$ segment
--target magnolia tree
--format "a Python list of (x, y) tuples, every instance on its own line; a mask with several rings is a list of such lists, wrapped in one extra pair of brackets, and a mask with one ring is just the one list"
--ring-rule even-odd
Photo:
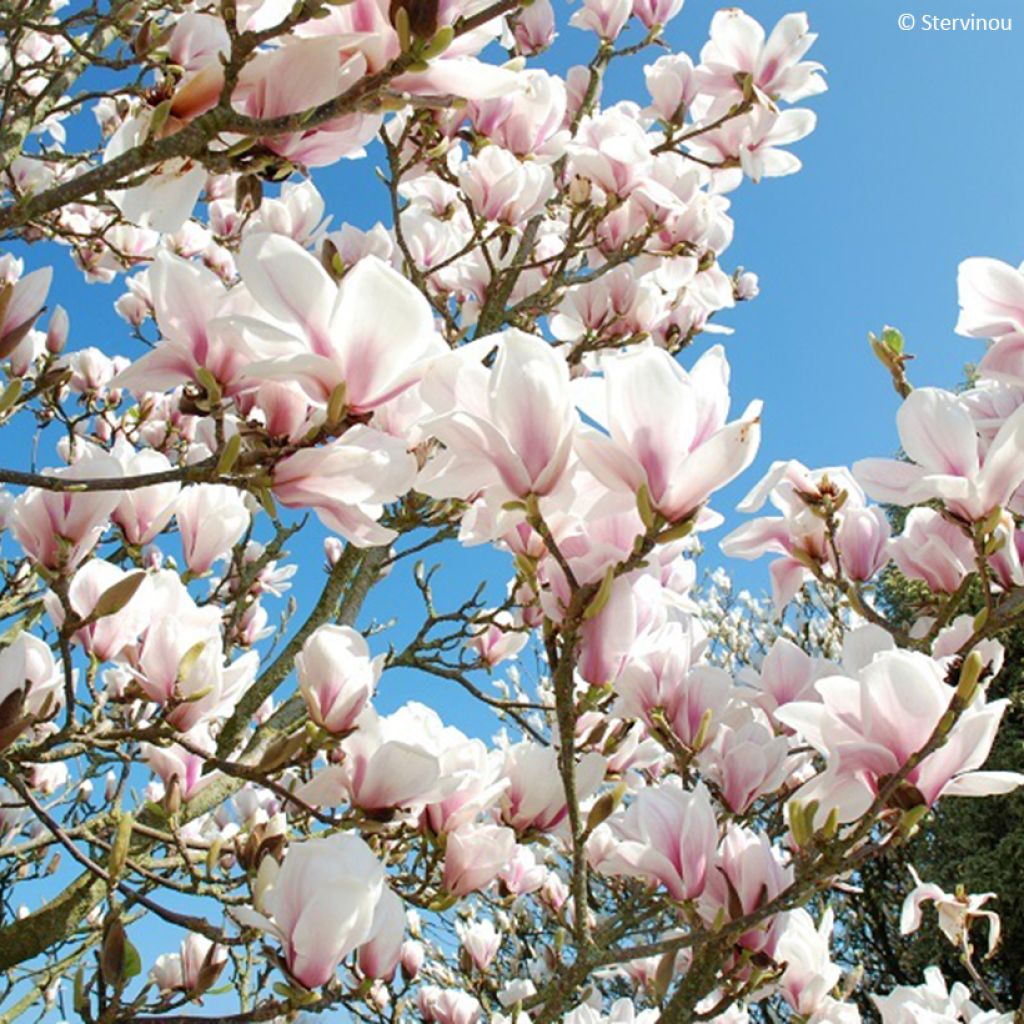
[[(818, 469), (779, 462), (740, 507), (777, 510), (734, 529), (721, 546), (741, 559), (772, 554), (773, 610), (694, 584), (698, 533), (721, 522), (708, 503), (758, 452), (760, 403), (730, 413), (729, 366), (719, 345), (693, 360), (685, 350), (725, 309), (757, 295), (756, 277), (721, 265), (733, 234), (728, 192), (801, 167), (788, 147), (813, 130), (814, 114), (798, 104), (825, 89), (805, 15), (791, 13), (767, 31), (739, 9), (715, 13), (699, 57), (669, 51), (662, 34), (682, 0), (583, 0), (568, 22), (593, 40), (589, 64), (556, 70), (547, 49), (557, 33), (551, 0), (92, 0), (12, 0), (1, 15), (0, 232), (14, 247), (0, 259), (0, 353), (8, 381), (0, 402), (5, 437), (0, 675), (0, 956), (4, 1020), (62, 1015), (92, 1021), (268, 1021), (327, 1011), (330, 1019), (516, 1024), (775, 1019), (854, 1024), (864, 1004), (889, 1023), (1010, 1020), (986, 982), (983, 958), (998, 940), (997, 901), (919, 881), (903, 911), (908, 934), (930, 900), (973, 985), (950, 984), (933, 969), (919, 986), (859, 995), (856, 964), (833, 961), (831, 892), (855, 887), (860, 866), (902, 845), (938, 801), (1009, 791), (1024, 777), (982, 769), (1006, 703), (985, 696), (1003, 661), (999, 636), (1024, 615), (1024, 274), (989, 259), (964, 263), (960, 332), (993, 341), (968, 392), (911, 388), (897, 331), (872, 340), (904, 399), (897, 425), (905, 458)], [(114, 283), (127, 356), (75, 345), (75, 316), (53, 302), (45, 259), (63, 245), (87, 281)], [(330, 227), (309, 170), (366, 157), (365, 190), (382, 187), (391, 224)], [(911, 628), (889, 623), (874, 594), (889, 565), (928, 586)], [(643, 63), (645, 95), (603, 106), (602, 80), (633, 58)], [(377, 710), (377, 695), (397, 673), (437, 701)], [(476, 739), (443, 721), (455, 691), (478, 707)], [(442, 599), (421, 559), (453, 562), (464, 592)], [(981, 615), (960, 610), (981, 593)]]

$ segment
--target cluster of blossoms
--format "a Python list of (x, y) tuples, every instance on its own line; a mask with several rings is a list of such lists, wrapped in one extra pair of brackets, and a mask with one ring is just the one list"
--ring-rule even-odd
[[(963, 264), (961, 332), (993, 341), (970, 391), (910, 390), (895, 331), (876, 344), (907, 396), (897, 421), (905, 458), (817, 470), (778, 462), (739, 508), (779, 510), (731, 531), (721, 548), (735, 558), (771, 554), (774, 609), (740, 598), (765, 628), (749, 629), (720, 578), (697, 587), (697, 537), (723, 522), (710, 501), (756, 458), (762, 403), (733, 407), (723, 346), (684, 353), (730, 306), (757, 296), (756, 276), (720, 265), (734, 233), (727, 192), (801, 167), (788, 147), (814, 129), (814, 113), (796, 105), (825, 89), (805, 15), (786, 15), (769, 33), (739, 9), (715, 13), (698, 59), (670, 51), (645, 65), (646, 103), (600, 104), (607, 69), (660, 46), (682, 0), (582, 0), (569, 25), (597, 37), (593, 60), (559, 75), (534, 61), (557, 36), (551, 1), (133, 2), (62, 18), (60, 2), (1, 26), (0, 62), (19, 120), (1, 113), (0, 233), (66, 245), (88, 282), (119, 282), (116, 311), (148, 350), (130, 357), (70, 346), (72, 318), (58, 305), (43, 323), (52, 272), (0, 255), (0, 426), (35, 433), (60, 466), (40, 472), (4, 469), (0, 660), (0, 885), (43, 881), (61, 850), (83, 871), (54, 896), (0, 920), (0, 962), (19, 1007), (57, 1002), (88, 1022), (159, 1019), (227, 984), (242, 1008), (231, 1020), (269, 1020), (344, 1006), (355, 1018), (445, 1024), (699, 1020), (743, 1024), (757, 1005), (817, 1024), (858, 1022), (854, 974), (833, 960), (830, 889), (906, 840), (940, 798), (1008, 793), (1024, 776), (983, 769), (1007, 703), (987, 696), (1005, 656), (999, 638), (1023, 610), (1024, 274), (989, 260)], [(422, 563), (410, 575), (424, 610), (357, 628), (368, 594), (405, 576), (408, 559), (440, 547), (492, 550), (497, 584), (449, 605)], [(332, 165), (378, 152), (393, 223), (331, 228), (322, 194)], [(928, 1016), (1008, 1022), (932, 974), (921, 988), (871, 994), (886, 1024)], [(907, 932), (934, 899), (942, 929), (972, 965), (971, 927), (986, 899), (922, 885), (906, 905)], [(880, 574), (891, 566), (928, 587), (911, 627), (890, 624), (874, 598)], [(499, 717), (490, 742), (452, 725), (440, 687), (458, 688)], [(91, 60), (140, 74), (95, 103), (63, 94)], [(130, 938), (143, 911), (184, 932), (180, 945), (145, 964)], [(102, 144), (74, 153), (66, 129), (96, 116)], [(414, 685), (416, 698), (384, 712), (391, 681)], [(900, 531), (876, 501), (908, 509)], [(471, 574), (475, 553), (452, 556)]]

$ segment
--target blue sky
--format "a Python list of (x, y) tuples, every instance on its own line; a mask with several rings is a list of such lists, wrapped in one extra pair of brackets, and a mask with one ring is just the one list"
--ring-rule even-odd
[[(1020, 183), (1024, 141), (1015, 113), (1016, 98), (1024, 94), (1024, 16), (1010, 0), (863, 0), (749, 0), (743, 7), (768, 27), (789, 10), (805, 8), (819, 38), (810, 56), (826, 64), (830, 91), (810, 102), (819, 115), (818, 129), (794, 149), (805, 163), (800, 175), (745, 186), (733, 194), (736, 240), (724, 258), (727, 268), (740, 264), (760, 274), (761, 298), (722, 316), (737, 332), (728, 341), (736, 409), (755, 396), (765, 400), (763, 445), (757, 462), (743, 479), (720, 494), (714, 505), (727, 514), (773, 459), (795, 457), (814, 467), (891, 453), (897, 446), (893, 417), (898, 401), (865, 342), (867, 332), (889, 322), (901, 328), (916, 359), (910, 368), (914, 382), (954, 386), (979, 345), (955, 335), (957, 264), (967, 256), (991, 255), (1017, 264), (1024, 255), (1024, 203)], [(53, 261), (57, 272), (51, 298), (71, 311), (73, 345), (128, 351), (126, 330), (110, 309), (120, 286), (84, 285), (64, 252), (35, 247), (27, 253), (30, 267)], [(383, 195), (364, 162), (317, 175), (337, 225), (346, 218), (365, 227), (384, 214)], [(950, 16), (1021, 17), (1009, 33), (901, 31), (896, 20), (901, 14)], [(666, 34), (672, 46), (697, 57), (717, 2), (690, 0)], [(385, 708), (413, 695), (441, 705), (454, 722), (471, 729), (473, 717), (435, 688), (445, 684), (405, 680), (383, 694)], [(473, 555), (452, 560), (447, 577), (452, 594), (468, 592), (480, 572), (499, 564)], [(369, 606), (365, 619), (409, 610), (407, 589), (389, 581), (380, 601)], [(640, 62), (627, 74), (614, 74), (606, 87), (607, 99), (640, 97)], [(565, 26), (558, 52), (577, 62), (588, 58), (593, 37)], [(728, 565), (745, 586), (767, 589), (767, 563)], [(300, 548), (303, 574), (318, 580), (319, 542)], [(298, 597), (308, 607), (313, 588), (299, 586)], [(564, 0), (554, 0), (561, 18), (570, 9)], [(700, 341), (687, 363), (706, 346)]]

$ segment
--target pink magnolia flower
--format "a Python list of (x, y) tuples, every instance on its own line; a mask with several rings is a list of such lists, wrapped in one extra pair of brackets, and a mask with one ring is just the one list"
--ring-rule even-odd
[[(58, 492), (29, 488), (15, 500), (10, 530), (31, 558), (48, 569), (67, 571), (78, 565), (93, 548), (106, 528), (112, 513), (122, 498), (122, 492), (114, 490), (78, 492)], [(114, 479), (123, 475), (120, 464), (114, 458), (92, 449), (67, 468), (43, 471), (69, 480)]]
[[(530, 828), (549, 832), (567, 817), (568, 811), (565, 795), (557, 765), (557, 751), (552, 747), (545, 747), (527, 740), (511, 746), (506, 753), (505, 770), (511, 785), (501, 796), (501, 818), (520, 833)], [(604, 779), (606, 759), (593, 751), (582, 756), (577, 764), (576, 777), (577, 797), (583, 801), (593, 794)]]
[(64, 704), (64, 682), (62, 669), (58, 666), (48, 645), (40, 638), (24, 631), (18, 633), (12, 642), (0, 651), (0, 704), (18, 690), (24, 690), (24, 713), (38, 716), (54, 714)]
[(678, 522), (697, 512), (714, 491), (731, 481), (752, 462), (760, 441), (760, 402), (751, 403), (740, 420), (726, 423), (729, 405), (728, 366), (720, 346), (704, 354), (689, 374), (664, 350), (647, 348), (603, 360), (604, 392), (592, 403), (586, 394), (583, 410), (609, 430), (608, 436), (586, 427), (577, 432), (576, 449), (585, 466), (610, 489), (636, 494), (642, 485), (646, 486), (651, 506), (670, 522)]
[(486, 219), (510, 225), (521, 224), (543, 209), (546, 202), (553, 195), (555, 186), (551, 168), (544, 164), (522, 161), (513, 154), (499, 146), (492, 145), (484, 148), (478, 155), (470, 157), (459, 171), (459, 183), (466, 197), (473, 203), (475, 211)]
[(514, 35), (517, 53), (526, 56), (533, 56), (541, 53), (549, 47), (557, 36), (554, 10), (550, 0), (536, 0), (527, 7), (520, 10), (514, 26)]
[(663, 27), (679, 14), (682, 9), (684, 0), (633, 0), (632, 12), (648, 30)]
[(897, 425), (902, 446), (911, 461), (907, 462), (877, 458), (861, 460), (853, 466), (855, 475), (868, 494), (879, 501), (906, 505), (938, 499), (954, 514), (971, 521), (983, 518), (997, 507), (1004, 506), (1024, 481), (1024, 405), (1006, 419), (982, 456), (976, 426), (968, 410), (958, 396), (936, 388), (921, 388), (913, 391), (903, 403), (897, 415)]
[(261, 417), (267, 433), (273, 437), (299, 441), (306, 435), (320, 417), (310, 416), (313, 408), (305, 391), (297, 384), (273, 380), (261, 383), (252, 396), (252, 406), (249, 415), (256, 413)]
[(376, 908), (371, 933), (367, 941), (359, 948), (358, 961), (359, 967), (364, 976), (371, 978), (389, 979), (394, 973), (400, 961), (406, 925), (404, 905), (400, 897), (385, 886)]
[[(892, 650), (879, 653), (859, 671), (856, 678), (832, 675), (815, 683), (823, 702), (793, 702), (778, 710), (775, 717), (795, 730), (827, 760), (827, 769), (799, 791), (799, 800), (819, 799), (822, 820), (836, 807), (840, 822), (851, 822), (865, 813), (886, 778), (901, 768), (913, 754), (923, 748), (949, 708), (953, 693), (940, 666), (931, 658), (918, 652)], [(944, 795), (977, 796), (1010, 791), (1024, 782), (1024, 776), (1011, 772), (977, 771), (987, 757), (1007, 702), (1003, 699), (987, 703), (980, 691), (950, 732), (944, 745), (921, 761), (905, 778), (928, 807)]]
[[(483, 339), (439, 368), (436, 379), (426, 379), (421, 397), (441, 414), (427, 421), (423, 429), (443, 442), (445, 450), (434, 457), (420, 475), (417, 486), (433, 496), (468, 497), (489, 487), (502, 499), (549, 495), (559, 482), (568, 465), (577, 418), (571, 402), (568, 367), (563, 357), (541, 338), (511, 328), (501, 334)], [(496, 344), (498, 354), (489, 372), (477, 360)]]
[[(206, 181), (206, 169), (199, 163), (187, 158), (170, 158), (153, 167), (143, 182), (128, 189), (108, 191), (106, 195), (130, 224), (153, 232), (172, 233), (179, 230), (190, 217)], [(111, 138), (104, 150), (103, 162), (107, 163), (144, 144), (151, 131), (153, 110), (148, 108), (141, 113), (124, 121)], [(164, 125), (164, 134), (182, 126), (176, 119)]]
[[(105, 615), (76, 631), (74, 638), (85, 650), (102, 662), (115, 657), (127, 646), (134, 643), (149, 624), (151, 608), (149, 579), (144, 575), (138, 588), (126, 603), (114, 613)], [(136, 573), (129, 573), (102, 559), (93, 558), (78, 569), (68, 588), (68, 602), (80, 620), (86, 620), (91, 617), (100, 598), (109, 590)], [(51, 591), (44, 600), (50, 617), (58, 628), (63, 624), (65, 615), (60, 602)]]
[(200, 934), (192, 932), (181, 943), (180, 951), (182, 978), (182, 987), (185, 992), (197, 996), (212, 986), (227, 960), (227, 951), (224, 947), (214, 944), (211, 940)]
[(346, 274), (339, 287), (314, 256), (283, 235), (260, 234), (247, 236), (237, 259), (243, 282), (264, 315), (259, 318), (238, 315), (231, 318), (258, 358), (246, 371), (253, 379), (295, 381), (303, 387), (314, 401), (323, 403), (344, 383), (345, 407), (355, 415), (371, 411), (411, 387), (422, 374), (426, 360), (448, 351), (435, 329), (429, 303), (411, 283), (372, 255), (364, 257)]
[(793, 771), (795, 762), (790, 760), (789, 743), (786, 737), (775, 735), (764, 716), (749, 709), (738, 709), (735, 720), (724, 725), (717, 733), (712, 744), (704, 753), (703, 761), (710, 776), (717, 784), (727, 806), (737, 814), (744, 814), (759, 796), (775, 792)]
[[(260, 53), (243, 68), (231, 102), (240, 112), (257, 119), (273, 119), (315, 108), (342, 94), (362, 77), (367, 66), (362, 54), (342, 60), (337, 38), (325, 37), (289, 40), (277, 49)], [(363, 156), (363, 145), (374, 137), (381, 123), (380, 115), (350, 112), (309, 129), (271, 136), (260, 141), (270, 150), (306, 168), (330, 165), (343, 157)]]
[(737, 187), (745, 174), (755, 184), (765, 177), (778, 177), (793, 174), (801, 169), (802, 163), (795, 155), (779, 147), (797, 142), (811, 133), (816, 125), (816, 116), (811, 110), (789, 109), (779, 112), (760, 106), (743, 116), (731, 119), (718, 128), (700, 134), (686, 143), (688, 149), (695, 157), (722, 168), (713, 172), (714, 187), (717, 192), (727, 192)]
[(749, 74), (762, 102), (771, 107), (777, 99), (792, 103), (826, 91), (827, 85), (820, 74), (822, 64), (801, 60), (818, 36), (810, 32), (806, 13), (787, 14), (778, 22), (767, 39), (761, 25), (739, 8), (728, 8), (717, 12), (712, 20), (709, 40), (701, 51), (701, 89), (718, 98), (706, 116), (712, 120), (742, 98), (741, 78)]
[(350, 730), (372, 696), (382, 671), (382, 658), (371, 659), (368, 645), (362, 635), (350, 627), (327, 624), (319, 627), (309, 636), (295, 660), (300, 690), (313, 721), (330, 733), (341, 734)]
[(200, 263), (186, 261), (168, 252), (160, 252), (144, 276), (154, 316), (161, 336), (156, 346), (118, 374), (113, 384), (136, 391), (164, 391), (197, 379), (199, 368), (205, 369), (231, 394), (238, 392), (240, 376), (252, 357), (222, 314), (227, 310), (228, 293), (219, 277)]
[(262, 878), (264, 894), (255, 911), (244, 908), (233, 912), (242, 923), (265, 930), (280, 940), (290, 975), (307, 988), (318, 988), (333, 978), (337, 965), (372, 936), (376, 912), (385, 891), (385, 870), (364, 841), (354, 833), (336, 833), (330, 836), (291, 843), (279, 869), (271, 857), (264, 860), (273, 879)]
[[(639, 186), (650, 184), (648, 175), (652, 164), (651, 148), (652, 143), (641, 122), (639, 109), (635, 104), (623, 102), (598, 112), (584, 116), (574, 137), (565, 147), (570, 159), (569, 168), (570, 174), (578, 176), (591, 182), (606, 193), (624, 199), (631, 195)], [(629, 10), (628, 0), (624, 6)]]
[(368, 812), (414, 807), (418, 810), (425, 804), (444, 796), (456, 783), (441, 777), (439, 757), (431, 742), (431, 734), (441, 729), (437, 713), (419, 703), (408, 703), (389, 716), (382, 717), (368, 704), (357, 721), (355, 729), (343, 742), (344, 760), (319, 773), (301, 792), (310, 802), (327, 805), (339, 803), (344, 793), (354, 806)]
[[(708, 876), (708, 884), (700, 903), (701, 912), (706, 921), (713, 921), (723, 909), (726, 921), (752, 913), (781, 893), (793, 881), (793, 868), (764, 833), (733, 824), (728, 830), (720, 845), (716, 861)], [(736, 944), (753, 951), (773, 956), (785, 927), (785, 917), (778, 915), (744, 933)]]
[(336, 440), (321, 447), (300, 450), (280, 461), (274, 469), (272, 491), (283, 505), (294, 508), (314, 508), (320, 521), (359, 547), (387, 544), (397, 536), (394, 531), (379, 524), (384, 504), (395, 500), (409, 490), (415, 480), (416, 462), (404, 442), (367, 426), (355, 425)]
[(437, 1024), (478, 1024), (482, 1015), (482, 1008), (478, 1000), (468, 992), (455, 989), (439, 990), (429, 1004), (430, 1016), (425, 1018)]
[(834, 921), (832, 909), (826, 909), (819, 924), (815, 926), (813, 919), (805, 909), (801, 908), (789, 912), (785, 917), (783, 930), (774, 955), (775, 960), (786, 965), (780, 980), (780, 993), (796, 1013), (809, 1018), (823, 1006), (842, 975), (842, 969), (830, 959), (830, 943)]
[(453, 896), (463, 896), (486, 887), (510, 864), (516, 851), (515, 834), (511, 828), (496, 825), (465, 823), (448, 834), (445, 850), (444, 871), (444, 888)]
[(650, 111), (667, 123), (675, 123), (682, 120), (683, 115), (693, 102), (699, 90), (699, 84), (696, 78), (692, 62), (686, 53), (664, 55), (644, 68), (645, 82), (652, 99)]
[(966, 336), (993, 339), (978, 368), (980, 376), (1016, 384), (1024, 383), (1024, 272), (1001, 261), (985, 258), (972, 258), (961, 262), (958, 277), (958, 287), (961, 310), (956, 331)]
[(561, 134), (567, 99), (565, 85), (561, 79), (540, 69), (529, 69), (519, 73), (521, 87), (517, 92), (492, 99), (471, 103), (468, 110), (470, 122), (476, 130), (498, 145), (519, 156), (558, 156), (561, 150), (560, 143), (565, 137)]
[(509, 612), (491, 613), (487, 621), (481, 625), (467, 643), (468, 647), (475, 651), (483, 664), (493, 667), (505, 660), (515, 658), (517, 654), (528, 642), (529, 636), (524, 630), (521, 622), (517, 622)]
[(203, 770), (206, 763), (206, 754), (214, 751), (215, 745), (207, 728), (201, 725), (185, 732), (182, 738), (189, 742), (189, 749), (177, 743), (161, 746), (145, 743), (140, 745), (141, 757), (151, 770), (159, 776), (168, 791), (172, 785), (177, 785), (182, 800), (187, 801), (215, 778), (215, 773), (204, 774)]
[(1000, 1020), (1000, 1016), (993, 1011), (989, 1012), (980, 1011), (971, 998), (972, 994), (969, 988), (960, 981), (949, 987), (939, 967), (931, 966), (924, 970), (925, 983), (917, 986), (899, 985), (886, 995), (871, 995), (883, 1024), (915, 1024), (922, 1021), (949, 1022), (956, 1024), (973, 1021), (977, 1024), (983, 1024)]
[(175, 505), (175, 516), (180, 532), (184, 557), (190, 571), (197, 575), (207, 572), (216, 561), (227, 556), (249, 527), (250, 514), (242, 493), (230, 485), (214, 484), (199, 484), (184, 488)]
[(431, 741), (439, 760), (441, 777), (447, 780), (446, 791), (441, 797), (430, 802), (424, 807), (420, 827), (439, 835), (453, 831), (474, 820), (491, 808), (508, 785), (508, 780), (503, 777), (502, 752), (487, 747), (482, 741), (469, 738), (452, 726), (432, 731)]
[[(737, 507), (740, 512), (756, 512), (768, 501), (784, 514), (779, 517), (763, 517), (738, 527), (719, 543), (723, 553), (731, 557), (755, 559), (769, 553), (784, 556), (772, 563), (770, 569), (774, 605), (780, 611), (812, 575), (807, 563), (812, 561), (855, 580), (868, 579), (888, 560), (887, 540), (891, 529), (881, 509), (866, 508), (864, 493), (847, 468), (837, 466), (812, 471), (795, 460), (774, 462), (769, 471)], [(837, 537), (840, 565), (836, 564), (825, 521), (817, 512), (826, 500), (830, 501), (838, 522)], [(846, 517), (851, 517), (850, 527), (845, 526)]]
[(994, 911), (983, 909), (984, 905), (997, 894), (991, 892), (982, 894), (966, 894), (961, 890), (956, 894), (948, 894), (936, 883), (923, 883), (913, 866), (909, 868), (916, 887), (907, 895), (902, 906), (900, 918), (900, 931), (903, 936), (917, 931), (922, 922), (922, 907), (925, 902), (934, 902), (940, 929), (953, 946), (960, 950), (964, 948), (970, 927), (974, 920), (982, 919), (988, 921), (988, 957), (993, 955), (999, 943), (1001, 928), (1000, 916)]
[(933, 509), (915, 508), (908, 513), (901, 535), (891, 541), (890, 554), (900, 571), (911, 578), (923, 580), (934, 592), (951, 594), (955, 592), (965, 577), (975, 570), (975, 555), (973, 542), (961, 527)]
[(473, 921), (464, 925), (457, 923), (457, 929), (462, 945), (476, 969), (485, 972), (496, 956), (501, 945), (502, 935), (495, 927), (493, 921), (487, 919), (482, 921)]
[(741, 671), (738, 677), (739, 681), (759, 691), (754, 699), (756, 704), (773, 718), (776, 709), (794, 701), (813, 701), (819, 699), (813, 683), (836, 666), (829, 662), (814, 659), (786, 637), (778, 637), (766, 654), (758, 671), (748, 668)]
[(525, 895), (540, 890), (549, 876), (548, 870), (543, 863), (539, 863), (532, 847), (524, 845), (517, 845), (510, 863), (498, 874), (503, 884), (512, 895)]
[(7, 291), (7, 301), (0, 314), (0, 358), (6, 358), (19, 343), (43, 310), (52, 277), (52, 268), (46, 267), (32, 272), (13, 282), (0, 282), (0, 295)]
[[(164, 529), (174, 513), (176, 500), (182, 486), (176, 480), (166, 483), (125, 490), (111, 516), (114, 523), (121, 528), (128, 543), (140, 548), (152, 542)], [(120, 437), (111, 452), (121, 465), (125, 476), (135, 476), (168, 471), (172, 468), (170, 461), (163, 453), (151, 449), (135, 450)]]
[(186, 121), (198, 116), (215, 106), (223, 86), (223, 66), (220, 58), (230, 52), (230, 41), (223, 19), (209, 14), (186, 12), (177, 19), (167, 46), (170, 60), (185, 70), (172, 98), (171, 115)]
[(601, 873), (638, 877), (663, 885), (672, 899), (683, 901), (697, 898), (705, 890), (718, 844), (718, 829), (715, 814), (706, 788), (701, 783), (690, 792), (670, 783), (640, 790), (628, 808), (611, 819), (608, 824), (614, 838), (596, 866)]
[(654, 712), (659, 709), (675, 738), (685, 745), (705, 744), (714, 736), (733, 691), (731, 676), (721, 668), (697, 662), (702, 644), (696, 644), (692, 632), (679, 622), (670, 622), (649, 634), (633, 648), (614, 684), (618, 699), (613, 710), (617, 716), (636, 718), (657, 729)]
[(570, 24), (578, 28), (592, 31), (605, 41), (614, 41), (621, 32), (633, 11), (633, 0), (582, 0), (582, 5), (571, 17)]

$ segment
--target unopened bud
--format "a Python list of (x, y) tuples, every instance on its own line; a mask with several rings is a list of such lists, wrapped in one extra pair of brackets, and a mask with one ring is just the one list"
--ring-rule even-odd
[(58, 354), (64, 349), (69, 333), (69, 318), (65, 308), (57, 304), (50, 318), (48, 326), (45, 344), (46, 350), (52, 354)]

